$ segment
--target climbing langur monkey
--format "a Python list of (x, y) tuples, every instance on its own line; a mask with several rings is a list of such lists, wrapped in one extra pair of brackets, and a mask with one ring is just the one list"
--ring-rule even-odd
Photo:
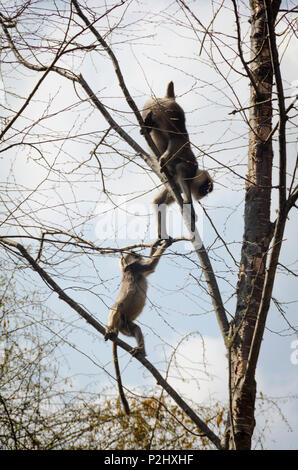
[[(199, 170), (196, 158), (192, 151), (187, 130), (185, 124), (185, 115), (183, 110), (175, 100), (174, 85), (172, 81), (168, 85), (165, 98), (154, 98), (150, 99), (145, 103), (142, 114), (144, 122), (144, 126), (150, 134), (153, 141), (161, 155), (159, 160), (161, 173), (166, 168), (169, 174), (178, 186), (183, 196), (183, 204), (190, 204), (191, 214), (191, 228), (194, 232), (195, 220), (195, 214), (192, 201), (192, 195), (197, 201), (201, 199), (213, 190), (213, 181), (207, 170)], [(166, 214), (165, 210), (166, 206), (172, 203), (173, 199), (167, 189), (163, 189), (154, 199), (153, 201), (158, 223), (158, 237), (167, 238), (165, 218)], [(144, 131), (142, 128), (141, 132), (143, 135)], [(164, 225), (162, 231), (162, 221)]]
[[(140, 327), (133, 322), (141, 313), (145, 304), (147, 289), (147, 281), (146, 277), (151, 273), (153, 273), (162, 255), (168, 246), (172, 243), (172, 239), (162, 241), (158, 240), (151, 247), (150, 257), (147, 259), (133, 252), (124, 255), (120, 261), (120, 265), (122, 272), (122, 283), (120, 292), (113, 307), (110, 309), (105, 336), (105, 340), (110, 339), (115, 339), (119, 332), (127, 336), (134, 336), (137, 342), (137, 346), (132, 349), (132, 353), (146, 355), (145, 351), (144, 338)], [(117, 352), (117, 345), (113, 341), (113, 356), (120, 398), (126, 414), (130, 414), (130, 409), (123, 390), (120, 373)]]

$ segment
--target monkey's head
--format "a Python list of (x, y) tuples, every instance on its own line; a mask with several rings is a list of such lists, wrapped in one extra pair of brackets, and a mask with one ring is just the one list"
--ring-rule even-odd
[(196, 175), (192, 181), (191, 187), (192, 193), (195, 199), (198, 201), (213, 191), (213, 181), (211, 177), (208, 172), (209, 171), (203, 170), (197, 170)]
[(134, 252), (130, 252), (122, 256), (120, 260), (120, 265), (121, 269), (123, 272), (127, 270), (129, 266), (130, 266), (135, 263), (140, 261), (142, 257), (138, 254)]

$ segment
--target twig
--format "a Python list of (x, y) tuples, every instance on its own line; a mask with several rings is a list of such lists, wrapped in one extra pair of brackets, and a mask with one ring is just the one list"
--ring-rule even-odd
[(285, 100), (282, 80), (279, 62), (279, 58), (274, 29), (274, 17), (271, 4), (271, 0), (265, 0), (267, 24), (272, 67), (274, 72), (276, 84), (279, 112), (279, 165), (280, 163), (279, 172), (279, 210), (282, 211), (286, 200), (286, 159), (287, 155), (286, 146), (286, 125), (287, 115), (285, 107)]
[(244, 58), (242, 49), (241, 44), (241, 34), (239, 17), (237, 7), (236, 1), (232, 0), (236, 22), (237, 30), (237, 40), (239, 56), (246, 72), (254, 89), (257, 96), (259, 96), (259, 90), (256, 83), (252, 73), (246, 62)]
[[(263, 143), (265, 144), (271, 140), (272, 138), (272, 137), (278, 128), (279, 128), (280, 122), (277, 122), (277, 123), (272, 130), (268, 136), (265, 142)], [(296, 102), (298, 98), (297, 94), (294, 99), (285, 110), (285, 114), (287, 115), (289, 112), (292, 108), (294, 108)], [(287, 118), (287, 116), (286, 116), (286, 120)]]
[(11, 430), (11, 433), (14, 441), (15, 447), (16, 450), (18, 447), (18, 443), (15, 431), (14, 424), (11, 418), (10, 413), (6, 405), (6, 403), (3, 397), (0, 394), (0, 401), (2, 404), (8, 419)]

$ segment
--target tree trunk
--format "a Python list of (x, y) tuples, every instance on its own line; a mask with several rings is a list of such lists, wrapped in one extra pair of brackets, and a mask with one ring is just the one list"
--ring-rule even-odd
[[(265, 0), (250, 0), (251, 14), (251, 92), (250, 103), (248, 169), (244, 216), (244, 233), (237, 291), (237, 303), (235, 317), (231, 326), (230, 337), (229, 361), (230, 365), (230, 403), (230, 423), (225, 436), (225, 447), (231, 449), (250, 449), (252, 436), (255, 424), (254, 413), (256, 386), (254, 376), (248, 381), (245, 375), (264, 284), (267, 254), (271, 237), (272, 227), (270, 219), (271, 188), (273, 155), (271, 134), (272, 128), (272, 95), (273, 73), (266, 20)], [(275, 5), (275, 18), (278, 10)]]

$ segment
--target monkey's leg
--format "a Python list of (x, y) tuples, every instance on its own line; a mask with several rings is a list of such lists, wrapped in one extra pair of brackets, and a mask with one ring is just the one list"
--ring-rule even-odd
[(170, 195), (167, 189), (163, 189), (153, 200), (153, 204), (155, 215), (155, 219), (157, 220), (158, 234), (158, 238), (167, 240), (169, 237), (167, 233), (166, 222), (166, 214), (167, 206), (173, 202), (173, 198)]
[(137, 346), (134, 348), (132, 348), (131, 353), (132, 351), (133, 355), (138, 354), (146, 355), (144, 341), (144, 339), (141, 328), (139, 326), (132, 322), (127, 322), (126, 326), (125, 331), (122, 331), (123, 333), (128, 335), (129, 336), (134, 336), (137, 342)]
[(119, 328), (121, 324), (121, 312), (114, 306), (112, 309), (111, 307), (108, 318), (108, 323), (105, 334), (104, 338), (106, 342), (109, 339), (113, 340), (117, 335), (118, 337), (119, 329)]
[(189, 178), (185, 178), (183, 169), (181, 167), (181, 171), (178, 174), (177, 179), (180, 187), (181, 187), (183, 195), (183, 210), (185, 214), (186, 214), (188, 219), (190, 219), (191, 231), (194, 232), (195, 230), (195, 224), (197, 219), (193, 204), (191, 190), (191, 181), (193, 181)]
[(190, 223), (191, 231), (194, 232), (195, 230), (195, 226), (197, 218), (192, 201), (190, 204), (183, 204), (183, 212), (187, 219)]
[(158, 238), (162, 240), (166, 240), (170, 237), (169, 236), (167, 232), (167, 218), (166, 220), (167, 214), (167, 204), (160, 204), (155, 206), (156, 215), (157, 219), (158, 233)]
[(191, 231), (194, 232), (195, 230), (195, 226), (197, 218), (194, 208), (193, 204), (191, 202)]
[[(152, 128), (155, 128), (156, 126), (156, 124), (153, 117), (153, 114), (152, 109), (147, 115), (145, 119), (144, 120), (144, 126), (147, 130), (149, 134), (152, 130)], [(143, 127), (140, 131), (140, 132), (143, 136), (144, 133), (144, 131)]]

